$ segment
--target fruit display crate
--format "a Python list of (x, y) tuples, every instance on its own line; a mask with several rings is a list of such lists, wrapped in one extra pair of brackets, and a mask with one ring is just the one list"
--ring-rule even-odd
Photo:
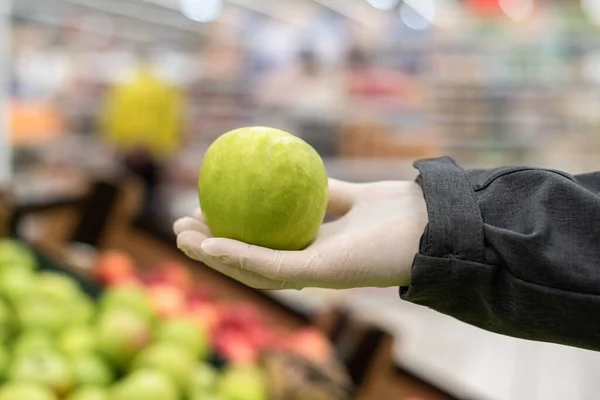
[[(82, 274), (40, 251), (11, 240), (0, 240), (0, 263), (3, 282), (0, 286), (0, 317), (15, 316), (1, 319), (0, 323), (16, 322), (4, 337), (8, 346), (0, 349), (0, 355), (9, 354), (11, 359), (0, 384), (0, 399), (10, 398), (30, 386), (46, 389), (49, 398), (69, 399), (90, 386), (100, 387), (116, 399), (147, 400), (134, 386), (158, 384), (163, 392), (156, 400), (194, 400), (198, 399), (241, 400), (352, 399), (357, 392), (342, 362), (336, 359), (335, 350), (325, 335), (317, 329), (308, 327), (295, 331), (275, 329), (269, 332), (267, 325), (261, 325), (259, 310), (247, 305), (212, 304), (191, 291), (198, 314), (185, 313), (165, 296), (167, 284), (155, 284), (161, 270), (144, 275), (145, 282), (107, 281), (107, 277), (114, 269), (102, 267), (121, 261), (120, 268), (133, 259), (117, 251), (102, 252), (98, 258), (99, 274)], [(89, 384), (81, 380), (90, 370), (77, 363), (81, 355), (92, 356), (104, 366), (105, 383)], [(211, 391), (199, 392), (198, 397), (189, 393), (190, 384), (204, 385), (212, 381)], [(57, 365), (56, 375), (44, 373), (44, 365)], [(182, 276), (175, 274), (172, 282), (189, 283), (177, 279)], [(207, 310), (220, 311), (221, 315), (211, 315)], [(29, 279), (27, 289), (23, 285), (25, 278)], [(259, 343), (256, 348), (247, 347)], [(152, 291), (160, 287), (163, 291)]]

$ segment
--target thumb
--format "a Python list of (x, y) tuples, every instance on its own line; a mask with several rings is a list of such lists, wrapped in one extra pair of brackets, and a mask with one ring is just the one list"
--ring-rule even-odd
[(211, 238), (204, 241), (201, 246), (202, 255), (208, 260), (212, 259), (227, 265), (258, 274), (273, 280), (286, 281), (299, 281), (308, 282), (314, 280), (316, 276), (318, 258), (313, 256), (307, 250), (301, 251), (282, 251), (251, 245), (235, 240), (220, 238)]

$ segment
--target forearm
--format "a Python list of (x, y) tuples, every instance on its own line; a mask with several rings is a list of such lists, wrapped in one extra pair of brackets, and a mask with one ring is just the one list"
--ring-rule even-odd
[(600, 173), (574, 177), (559, 172), (529, 168), (505, 168), (483, 171), (464, 171), (447, 158), (417, 163), (429, 213), (429, 224), (422, 239), (420, 253), (416, 256), (412, 271), (410, 288), (402, 288), (403, 299), (429, 307), (490, 331), (522, 338), (566, 344), (600, 350), (600, 319), (590, 317), (600, 314), (600, 189)]

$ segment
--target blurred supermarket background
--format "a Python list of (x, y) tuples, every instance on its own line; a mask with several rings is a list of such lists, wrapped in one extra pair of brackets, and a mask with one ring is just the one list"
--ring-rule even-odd
[[(169, 242), (171, 222), (197, 207), (196, 178), (204, 150), (218, 135), (239, 126), (260, 125), (282, 128), (305, 139), (321, 153), (331, 176), (352, 181), (414, 178), (413, 160), (449, 154), (465, 167), (490, 167), (508, 164), (524, 164), (562, 169), (572, 173), (600, 169), (600, 0), (0, 0), (0, 112), (4, 124), (0, 129), (0, 186), (6, 184), (14, 208), (25, 210), (49, 209), (50, 204), (65, 206), (87, 194), (91, 182), (135, 172), (153, 189), (138, 200), (144, 204), (131, 224), (148, 235)], [(341, 303), (356, 317), (381, 326), (396, 336), (395, 362), (401, 368), (460, 398), (508, 400), (596, 399), (600, 390), (600, 355), (591, 352), (500, 337), (400, 301), (395, 290), (361, 290), (338, 292), (314, 290), (266, 295), (305, 313)], [(60, 220), (51, 225), (37, 213), (21, 218), (14, 231), (31, 242), (44, 242), (67, 223)], [(146, 152), (131, 146), (131, 140), (118, 135), (133, 125), (151, 126), (157, 135), (148, 135)], [(158, 110), (138, 117), (129, 100), (137, 96), (148, 98), (143, 110)], [(111, 215), (91, 208), (87, 217), (100, 227)]]

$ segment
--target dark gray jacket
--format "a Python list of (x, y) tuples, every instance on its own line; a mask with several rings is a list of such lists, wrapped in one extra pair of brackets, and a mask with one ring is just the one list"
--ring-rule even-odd
[(465, 171), (448, 158), (421, 161), (415, 164), (420, 173), (418, 180), (424, 191), (429, 217), (429, 224), (421, 240), (421, 249), (414, 261), (410, 287), (401, 288), (401, 295), (405, 300), (428, 307), (489, 331), (521, 338), (562, 344), (600, 351), (600, 172), (575, 176), (558, 171), (525, 167), (509, 167), (487, 170)]

